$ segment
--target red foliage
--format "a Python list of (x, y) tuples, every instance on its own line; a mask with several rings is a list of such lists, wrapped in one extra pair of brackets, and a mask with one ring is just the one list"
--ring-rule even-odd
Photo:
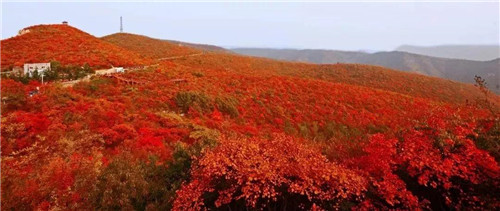
[(139, 151), (134, 152), (141, 157), (146, 158), (151, 153), (158, 156), (162, 161), (166, 160), (171, 157), (171, 152), (164, 141), (164, 137), (161, 131), (156, 130), (149, 128), (142, 128), (138, 131), (139, 135), (139, 138), (135, 144), (134, 148)]
[[(479, 92), (468, 85), (365, 65), (318, 65), (282, 62), (220, 53), (205, 53), (199, 56), (161, 61), (158, 67), (124, 73), (119, 76), (149, 83), (127, 84), (101, 76), (65, 89), (56, 83), (42, 86), (39, 93), (31, 98), (27, 94), (40, 84), (23, 85), (11, 80), (2, 80), (2, 121), (1, 125), (2, 169), (2, 209), (96, 209), (89, 201), (96, 179), (116, 156), (130, 154), (131, 168), (156, 156), (158, 164), (173, 162), (172, 167), (192, 166), (181, 162), (189, 160), (196, 150), (203, 152), (193, 164), (193, 169), (182, 170), (186, 175), (190, 172), (191, 180), (186, 181), (178, 193), (175, 207), (179, 209), (207, 207), (224, 209), (248, 206), (258, 208), (269, 206), (320, 209), (348, 208), (373, 209), (473, 208), (480, 209), (495, 209), (499, 198), (490, 191), (498, 189), (499, 168), (491, 153), (478, 149), (479, 143), (471, 141), (488, 133), (495, 135), (496, 118), (489, 111), (462, 104), (467, 99), (475, 99)], [(55, 59), (68, 64), (90, 63), (96, 66), (146, 64), (134, 53), (98, 39), (68, 26), (34, 26), (29, 33), (2, 41), (2, 66)], [(164, 44), (146, 53), (151, 45), (158, 42), (149, 40), (139, 47), (142, 37), (132, 36), (129, 48), (150, 57), (184, 54), (192, 50)], [(175, 97), (180, 92), (196, 93), (196, 103), (187, 101), (187, 113), (181, 113)], [(211, 151), (207, 148), (199, 149), (201, 145), (214, 142), (217, 137), (218, 133), (225, 137), (246, 137), (218, 139), (218, 146)], [(177, 147), (185, 150), (184, 160), (175, 158)], [(186, 83), (173, 83), (171, 79), (185, 79)]]
[(113, 126), (111, 130), (107, 129), (102, 132), (106, 143), (109, 146), (115, 146), (119, 144), (125, 140), (129, 140), (133, 139), (137, 137), (137, 134), (135, 130), (131, 126), (124, 124), (119, 124), (121, 125), (117, 125)]
[(2, 123), (2, 153), (7, 154), (16, 151), (32, 146), (36, 141), (40, 140), (40, 135), (45, 134), (51, 122), (45, 115), (40, 113), (36, 114), (29, 113), (18, 111), (19, 112), (12, 113), (4, 119), (10, 124)]
[(145, 36), (126, 33), (117, 33), (103, 37), (102, 36), (102, 40), (116, 45), (135, 52), (148, 57), (157, 59), (160, 58), (166, 58), (171, 57), (188, 55), (202, 52), (201, 51), (193, 48), (180, 45), (168, 41), (150, 38)]
[[(429, 118), (429, 127), (420, 129), (411, 129), (399, 135), (397, 139), (378, 134), (371, 137), (370, 141), (364, 148), (365, 155), (348, 162), (369, 175), (374, 191), (378, 196), (379, 202), (370, 198), (363, 206), (378, 206), (401, 207), (407, 209), (423, 208), (430, 206), (434, 209), (443, 206), (458, 209), (468, 208), (481, 209), (485, 204), (485, 200), (489, 201), (490, 205), (499, 204), (496, 198), (484, 198), (479, 201), (480, 196), (477, 192), (481, 185), (487, 184), (495, 187), (499, 186), (500, 169), (495, 160), (485, 151), (479, 150), (471, 140), (467, 139), (464, 134), (472, 134), (472, 128), (468, 128), (471, 124), (460, 126), (452, 125), (433, 116)], [(450, 132), (457, 128), (454, 132)]]
[(64, 25), (38, 25), (22, 29), (30, 32), (1, 41), (1, 64), (4, 69), (10, 65), (21, 67), (24, 63), (30, 63), (58, 61), (65, 65), (82, 65), (86, 63), (93, 67), (130, 66), (142, 64), (145, 62), (139, 55), (101, 40), (91, 35), (70, 26)]

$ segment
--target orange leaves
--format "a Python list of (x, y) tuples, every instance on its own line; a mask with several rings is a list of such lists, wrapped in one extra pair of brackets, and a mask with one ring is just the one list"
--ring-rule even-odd
[(74, 177), (72, 173), (70, 168), (67, 165), (62, 159), (59, 158), (52, 161), (51, 161), (47, 167), (47, 176), (49, 176), (48, 181), (49, 184), (44, 184), (49, 186), (56, 187), (58, 191), (66, 191), (69, 187), (73, 185), (74, 181)]
[[(331, 203), (335, 204), (345, 200), (355, 199), (361, 196), (364, 189), (365, 182), (363, 178), (337, 164), (329, 162), (316, 151), (308, 148), (292, 138), (282, 135), (276, 135), (269, 140), (255, 138), (250, 140), (244, 139), (233, 140), (229, 139), (222, 140), (219, 147), (208, 153), (200, 159), (193, 172), (193, 182), (184, 185), (178, 193), (178, 197), (175, 203), (175, 209), (198, 209), (200, 204), (203, 200), (202, 195), (209, 193), (216, 193), (220, 196), (210, 204), (204, 205), (219, 207), (226, 204), (231, 204), (241, 199), (245, 202), (246, 206), (255, 207), (265, 207), (273, 203), (282, 203), (281, 207), (290, 202), (280, 201), (290, 195), (297, 195), (307, 207), (312, 207), (312, 201), (319, 201), (326, 204)], [(194, 198), (196, 203), (186, 203)]]

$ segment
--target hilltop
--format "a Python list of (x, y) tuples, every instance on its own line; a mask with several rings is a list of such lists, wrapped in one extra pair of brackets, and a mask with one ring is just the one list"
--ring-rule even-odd
[(315, 63), (320, 64), (349, 63), (354, 63), (383, 66), (388, 68), (419, 73), (427, 75), (469, 83), (473, 83), (475, 74), (485, 79), (491, 89), (498, 93), (500, 92), (498, 71), (500, 67), (499, 59), (488, 61), (476, 61), (438, 58), (403, 52), (385, 52), (369, 53), (345, 51), (323, 50), (304, 50), (282, 49), (237, 48), (232, 51), (245, 55), (265, 57), (274, 59)]
[(109, 35), (100, 38), (103, 40), (111, 43), (128, 49), (149, 57), (154, 58), (170, 57), (179, 56), (190, 54), (194, 54), (204, 52), (210, 52), (231, 53), (231, 51), (221, 47), (212, 45), (191, 43), (179, 41), (171, 40), (166, 40), (153, 38), (142, 35), (133, 34), (129, 33), (117, 33)]
[(103, 41), (89, 34), (71, 26), (62, 24), (54, 24), (50, 25), (38, 25), (25, 28), (21, 30), (23, 33), (14, 37), (1, 41), (1, 64), (3, 69), (13, 66), (23, 66), (24, 63), (33, 63), (54, 61), (58, 61), (62, 64), (67, 65), (76, 65), (80, 66), (86, 63), (93, 67), (130, 66), (146, 63), (147, 61), (143, 59), (140, 55)]
[(164, 40), (166, 41), (178, 44), (182, 46), (183, 45), (201, 50), (211, 52), (220, 52), (231, 53), (231, 51), (219, 46), (203, 44), (191, 43), (179, 41), (171, 40)]
[(179, 43), (172, 42), (158, 39), (151, 38), (146, 36), (127, 33), (117, 33), (108, 35), (101, 38), (102, 40), (127, 49), (147, 57), (156, 59), (168, 57), (182, 56), (185, 55), (201, 53), (203, 50)]

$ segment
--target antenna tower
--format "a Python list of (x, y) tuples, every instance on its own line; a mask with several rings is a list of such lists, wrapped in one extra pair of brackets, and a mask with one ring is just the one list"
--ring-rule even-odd
[(122, 16), (120, 16), (120, 32), (123, 32), (123, 27)]

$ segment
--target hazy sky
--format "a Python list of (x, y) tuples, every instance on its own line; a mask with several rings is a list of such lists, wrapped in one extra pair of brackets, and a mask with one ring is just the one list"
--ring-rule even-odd
[(114, 33), (119, 31), (119, 17), (123, 15), (125, 32), (140, 34), (156, 38), (169, 39), (199, 43), (211, 44), (228, 47), (267, 47), (290, 48), (309, 48), (351, 50), (391, 50), (402, 44), (422, 45), (463, 44), (499, 44), (499, 2), (487, 3), (94, 3), (8, 3), (2, 3), (2, 39), (17, 35), (18, 30), (31, 25), (57, 23), (67, 19), (69, 24), (98, 37)]

